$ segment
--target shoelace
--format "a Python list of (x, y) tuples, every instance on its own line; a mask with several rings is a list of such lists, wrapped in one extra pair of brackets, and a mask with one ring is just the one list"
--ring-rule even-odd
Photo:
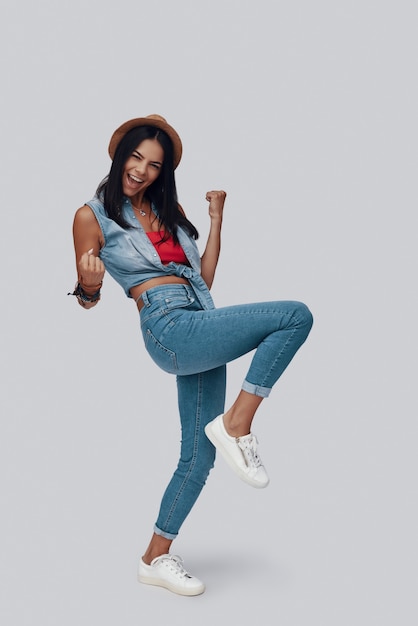
[(184, 569), (183, 564), (181, 557), (173, 555), (161, 558), (161, 562), (170, 568), (173, 573), (180, 578), (192, 578), (192, 576)]
[(261, 466), (262, 462), (260, 457), (257, 452), (257, 448), (258, 442), (255, 436), (251, 434), (251, 436), (244, 438), (237, 438), (237, 442), (243, 454), (245, 462), (249, 468), (257, 468)]

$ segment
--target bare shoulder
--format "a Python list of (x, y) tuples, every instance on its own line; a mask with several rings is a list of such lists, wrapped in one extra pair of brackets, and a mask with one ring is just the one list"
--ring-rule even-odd
[(95, 215), (92, 210), (88, 205), (84, 205), (78, 209), (75, 214), (73, 224), (73, 232), (75, 243), (82, 245), (83, 249), (87, 250), (91, 248), (93, 243), (94, 250), (97, 248), (97, 241), (100, 247), (103, 245), (103, 237), (101, 229)]
[(91, 226), (98, 223), (91, 208), (87, 205), (84, 205), (78, 209), (75, 214), (74, 221), (78, 223), (83, 226)]

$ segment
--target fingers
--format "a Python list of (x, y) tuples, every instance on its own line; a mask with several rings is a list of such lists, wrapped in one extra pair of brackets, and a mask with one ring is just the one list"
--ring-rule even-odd
[(92, 254), (87, 253), (87, 265), (90, 270), (98, 272), (104, 270), (104, 267), (103, 263), (100, 258), (95, 256)]
[(214, 190), (206, 192), (206, 200), (209, 201), (209, 215), (212, 220), (222, 220), (224, 204), (226, 196), (226, 192), (222, 190)]
[(80, 261), (80, 265), (83, 265), (83, 267), (93, 270), (98, 271), (104, 270), (104, 265), (100, 258), (93, 254), (93, 249), (91, 249), (82, 255)]
[(93, 249), (90, 250), (82, 255), (78, 264), (80, 277), (84, 285), (98, 285), (103, 279), (105, 271), (105, 267), (101, 259), (93, 254)]
[(225, 191), (221, 190), (211, 190), (213, 191), (208, 191), (206, 194), (206, 200), (208, 201), (217, 200), (224, 201), (227, 195)]

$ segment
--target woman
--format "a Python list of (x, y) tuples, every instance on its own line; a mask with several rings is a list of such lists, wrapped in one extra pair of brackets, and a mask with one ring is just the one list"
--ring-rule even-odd
[[(251, 425), (257, 409), (307, 337), (312, 326), (312, 317), (307, 307), (299, 302), (271, 302), (215, 308), (210, 293), (219, 256), (223, 210), (226, 195), (224, 191), (210, 191), (205, 195), (209, 205), (210, 229), (205, 249), (201, 258), (196, 243), (198, 232), (178, 204), (174, 172), (181, 159), (182, 145), (177, 132), (159, 114), (127, 121), (117, 129), (110, 140), (109, 149), (112, 164), (109, 174), (99, 186), (94, 198), (76, 211), (73, 229), (78, 279), (74, 293), (80, 305), (88, 310), (99, 302), (105, 269), (119, 283), (138, 308), (142, 332), (147, 351), (160, 368), (177, 376), (178, 401), (182, 432), (180, 461), (164, 494), (150, 543), (139, 563), (138, 579), (142, 582), (162, 586), (182, 595), (197, 595), (205, 590), (204, 584), (185, 570), (179, 557), (170, 555), (170, 546), (195, 502), (213, 466), (216, 448), (240, 478), (252, 486), (259, 488), (267, 487), (269, 480), (257, 450), (257, 440), (251, 432)], [(253, 350), (255, 354), (241, 390), (232, 406), (224, 413), (226, 363)]]

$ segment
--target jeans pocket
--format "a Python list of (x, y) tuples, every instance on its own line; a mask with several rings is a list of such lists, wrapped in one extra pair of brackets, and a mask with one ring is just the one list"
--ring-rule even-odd
[(163, 370), (168, 373), (174, 374), (178, 371), (176, 355), (175, 352), (167, 348), (157, 340), (149, 328), (143, 332), (145, 347), (148, 353), (156, 364)]

